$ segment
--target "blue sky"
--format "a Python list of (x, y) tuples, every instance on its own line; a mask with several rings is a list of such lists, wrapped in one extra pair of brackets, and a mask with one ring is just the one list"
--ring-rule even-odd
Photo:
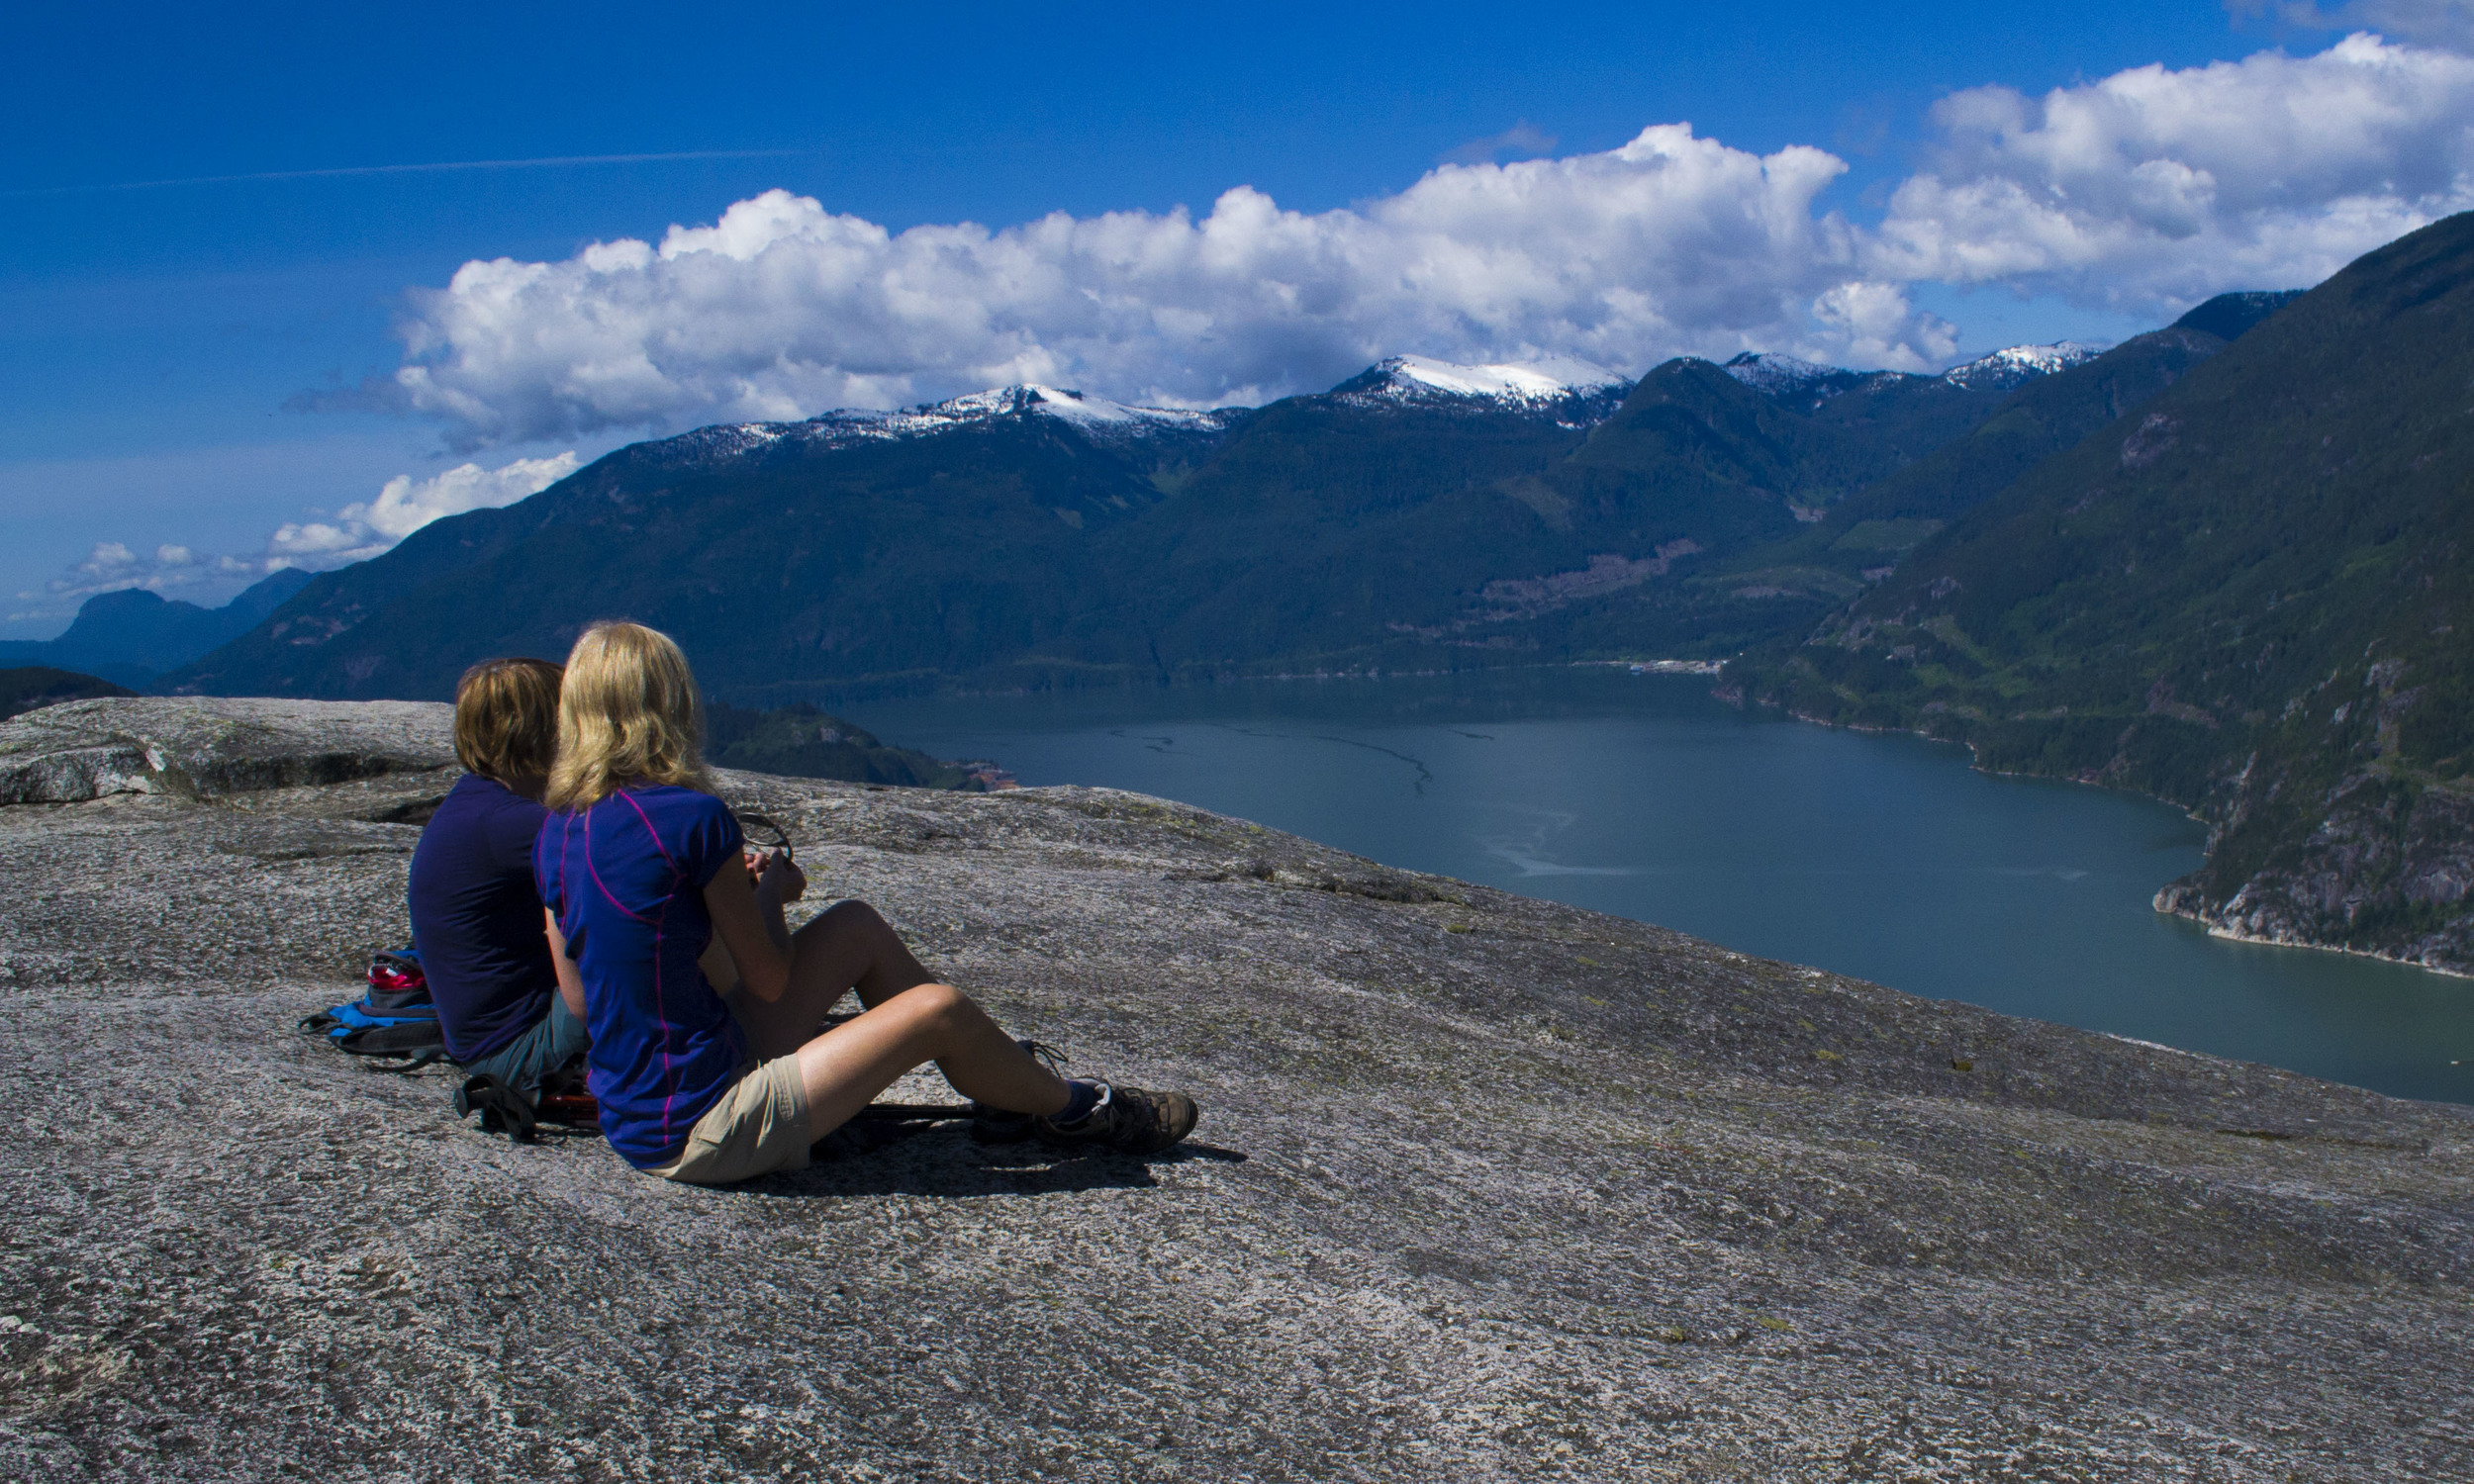
[[(278, 559), (277, 529), (329, 522), (281, 547), (311, 562), (382, 545), (422, 511), (501, 498), (622, 441), (707, 420), (951, 394), (981, 376), (1045, 374), (1127, 400), (1247, 400), (1300, 389), (1369, 353), (1582, 354), (1611, 364), (1753, 345), (1871, 364), (1927, 364), (2020, 340), (2131, 334), (2205, 290), (2227, 273), (2315, 273), (2454, 202), (2463, 185), (2456, 5), (2393, 3), (2381, 12), (2280, 22), (2208, 4), (1242, 7), (1199, 11), (946, 6), (927, 18), (887, 8), (455, 7), (102, 7), (23, 17), (0, 68), (0, 216), (12, 248), (0, 261), (0, 637), (41, 637), (63, 626), (85, 589), (136, 581), (212, 603)], [(2032, 101), (2162, 63), (2166, 92), (2190, 69), (2270, 50), (2310, 63), (2353, 26), (2382, 22), (2392, 49), (2352, 67), (2411, 67), (2421, 113), (2326, 167), (2318, 201), (2282, 182), (2244, 193), (2238, 149), (2185, 117), (2321, 85), (2341, 115), (2346, 84), (2283, 70), (2224, 77), (2236, 104), (2168, 99), (2096, 157), (2054, 161), (2075, 134), (1983, 120), (2008, 88)], [(1304, 320), (1201, 279), (1209, 221), (1246, 237), (1247, 274), (1294, 272), (1321, 308)], [(2138, 241), (2113, 218), (2019, 228), (1984, 181), (2090, 199), (2118, 164)], [(611, 272), (582, 248), (702, 227), (777, 188), (819, 204), (747, 209), (738, 237)], [(558, 305), (469, 294), (423, 301), (472, 259), (543, 266)], [(911, 295), (973, 305), (971, 324), (917, 318), (863, 342), (849, 325), (893, 313), (850, 286), (910, 275)], [(1086, 225), (1080, 244), (902, 237), (958, 222), (1009, 229), (1055, 212)], [(1104, 324), (1005, 296), (1020, 265), (1064, 275), (1057, 295), (1124, 299)], [(1104, 263), (1110, 212), (1171, 266), (1132, 277)], [(1434, 242), (1468, 252), (1433, 305), (1401, 301), (1405, 261), (1434, 283)], [(1694, 243), (1765, 212), (1793, 223), (1694, 265)], [(614, 352), (667, 347), (620, 390), (573, 384)], [(1526, 159), (1604, 161), (1568, 179), (1448, 168)], [(407, 391), (405, 325), (426, 338), (430, 379)], [(1247, 185), (1294, 220), (1213, 205)], [(1596, 233), (1615, 245), (1567, 263), (1551, 242)], [(2315, 225), (2373, 195), (2350, 236)], [(1690, 122), (1693, 137), (1636, 143), (1646, 127)], [(1510, 253), (1521, 265), (1502, 283), (1470, 276)], [(683, 363), (677, 340), (736, 325)], [(1690, 201), (1639, 191), (1691, 176)], [(831, 291), (781, 287), (849, 270)]]

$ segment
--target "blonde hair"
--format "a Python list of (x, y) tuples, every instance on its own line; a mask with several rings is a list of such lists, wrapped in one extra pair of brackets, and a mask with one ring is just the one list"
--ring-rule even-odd
[(544, 801), (553, 809), (585, 809), (625, 786), (645, 783), (675, 785), (712, 792), (712, 781), (700, 754), (704, 719), (694, 675), (682, 651), (667, 635), (633, 622), (612, 621), (593, 624), (578, 639), (567, 660), (559, 698), (558, 747)]
[(479, 662), (464, 673), (455, 689), (454, 747), (458, 763), (468, 772), (506, 784), (522, 779), (541, 779), (550, 773), (557, 743), (557, 721), (561, 676), (560, 667), (538, 659), (503, 658)]

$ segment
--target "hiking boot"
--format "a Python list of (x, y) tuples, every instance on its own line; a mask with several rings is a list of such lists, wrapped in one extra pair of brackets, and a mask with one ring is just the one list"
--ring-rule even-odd
[(1194, 1127), (1199, 1113), (1192, 1099), (1181, 1093), (1153, 1091), (1101, 1082), (1099, 1103), (1082, 1121), (1062, 1126), (1044, 1117), (1035, 1121), (1042, 1141), (1059, 1146), (1096, 1146), (1141, 1155), (1161, 1153), (1185, 1139)]
[[(972, 1104), (971, 1136), (975, 1142), (986, 1145), (1008, 1145), (1027, 1141), (1037, 1133), (1040, 1120), (1036, 1115), (1007, 1111), (980, 1103), (975, 1100)], [(1054, 1049), (1030, 1039), (1021, 1039), (1016, 1042), (1025, 1052), (1062, 1076), (1063, 1072), (1062, 1057)]]

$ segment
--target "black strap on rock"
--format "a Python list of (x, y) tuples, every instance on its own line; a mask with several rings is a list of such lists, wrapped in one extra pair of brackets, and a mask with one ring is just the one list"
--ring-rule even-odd
[(383, 1053), (362, 1064), (372, 1070), (400, 1074), (415, 1072), (447, 1059), (443, 1048), (432, 1047), (403, 1061), (383, 1060)]
[[(787, 855), (791, 850), (791, 843), (786, 831), (768, 815), (754, 811), (735, 811), (735, 816), (741, 824), (743, 837), (747, 842), (762, 848), (783, 850)], [(756, 838), (759, 834), (771, 838)]]
[(481, 1116), (481, 1127), (485, 1133), (504, 1134), (515, 1144), (537, 1143), (537, 1114), (532, 1102), (520, 1091), (487, 1072), (470, 1077), (459, 1090), (456, 1101), (459, 1112), (478, 1111)]

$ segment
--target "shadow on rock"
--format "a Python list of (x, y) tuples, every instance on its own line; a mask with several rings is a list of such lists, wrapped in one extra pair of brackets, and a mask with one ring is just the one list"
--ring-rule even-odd
[(837, 1197), (905, 1194), (962, 1197), (1056, 1194), (1102, 1188), (1138, 1189), (1156, 1186), (1155, 1167), (1196, 1160), (1243, 1163), (1248, 1157), (1237, 1151), (1189, 1143), (1148, 1159), (1111, 1152), (1064, 1152), (1034, 1143), (993, 1146), (978, 1144), (962, 1128), (928, 1123), (869, 1122), (847, 1125), (815, 1144), (809, 1169), (751, 1180), (741, 1189), (769, 1195)]

